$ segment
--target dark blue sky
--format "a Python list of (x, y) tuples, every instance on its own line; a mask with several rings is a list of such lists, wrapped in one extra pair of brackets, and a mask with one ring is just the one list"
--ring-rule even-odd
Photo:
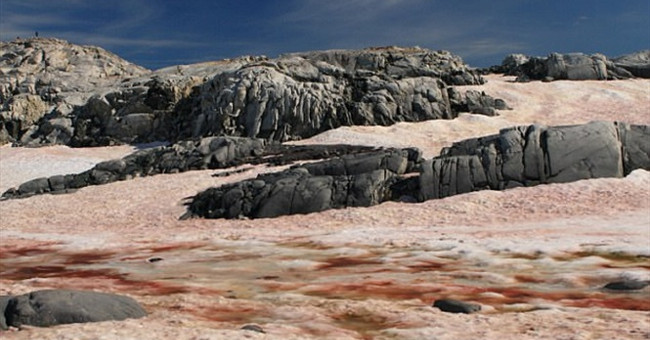
[(74, 43), (98, 45), (140, 65), (153, 69), (176, 64), (184, 64), (247, 55), (263, 54), (272, 57), (288, 52), (340, 48), (356, 48), (393, 45), (445, 49), (461, 56), (472, 66), (487, 66), (500, 63), (505, 55), (516, 52), (534, 55), (546, 55), (551, 52), (598, 52), (613, 56), (650, 48), (650, 0), (644, 0), (419, 0), (111, 0), (0, 0), (0, 39), (4, 41), (32, 36), (36, 30), (43, 36), (62, 38)]

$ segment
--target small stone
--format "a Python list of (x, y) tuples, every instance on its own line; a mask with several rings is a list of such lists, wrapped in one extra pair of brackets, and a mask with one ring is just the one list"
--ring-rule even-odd
[(623, 280), (621, 281), (617, 281), (611, 282), (607, 284), (603, 287), (604, 289), (615, 290), (639, 290), (644, 288), (650, 284), (649, 280), (644, 281), (636, 280)]
[(163, 258), (159, 257), (154, 257), (147, 259), (147, 262), (152, 263), (158, 262), (163, 260)]
[(481, 310), (481, 306), (477, 304), (469, 303), (458, 300), (450, 299), (439, 299), (434, 302), (433, 306), (445, 312), (454, 313), (463, 313), (468, 314), (480, 311)]
[(249, 325), (244, 325), (241, 329), (243, 330), (252, 331), (260, 333), (266, 333), (260, 326), (252, 324), (247, 324)]

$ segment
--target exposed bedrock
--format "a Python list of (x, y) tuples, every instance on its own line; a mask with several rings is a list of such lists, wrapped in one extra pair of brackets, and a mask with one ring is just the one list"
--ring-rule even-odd
[(166, 173), (175, 173), (196, 170), (229, 168), (245, 164), (259, 164), (282, 165), (301, 160), (326, 159), (338, 155), (364, 153), (375, 149), (373, 147), (349, 145), (319, 145), (301, 146), (285, 145), (256, 138), (234, 137), (207, 137), (194, 141), (184, 141), (172, 145), (140, 150), (123, 158), (101, 162), (91, 169), (78, 174), (58, 175), (47, 178), (38, 178), (24, 183), (3, 193), (2, 199), (30, 197), (34, 195), (47, 193), (58, 194), (67, 193), (86, 186), (99, 185), (134, 178)]
[(500, 190), (520, 186), (531, 186), (539, 184), (568, 182), (582, 179), (606, 177), (621, 177), (636, 169), (650, 169), (650, 127), (608, 122), (593, 122), (585, 125), (545, 127), (536, 125), (516, 127), (502, 130), (499, 134), (461, 141), (442, 151), (441, 156), (425, 161), (419, 178), (420, 188), (420, 200), (434, 199), (484, 189)]
[(391, 200), (408, 200), (410, 196), (421, 201), (486, 189), (499, 190), (521, 186), (531, 186), (547, 183), (559, 183), (599, 177), (621, 177), (638, 168), (650, 170), (650, 127), (608, 122), (594, 122), (583, 125), (548, 127), (533, 125), (504, 129), (499, 134), (461, 141), (443, 150), (439, 157), (420, 162), (418, 152), (414, 150), (383, 150), (374, 153), (340, 157), (326, 161), (297, 166), (283, 172), (263, 175), (256, 178), (207, 190), (194, 196), (188, 204), (188, 212), (182, 217), (231, 218), (244, 217), (259, 218), (318, 211), (355, 206), (368, 206)]
[(345, 155), (321, 162), (300, 165), (281, 172), (261, 175), (253, 179), (209, 189), (196, 195), (188, 204), (188, 212), (181, 218), (187, 218), (195, 216), (209, 218), (231, 218), (248, 217), (257, 218), (306, 213), (349, 207), (372, 206), (391, 199), (391, 185), (399, 179), (399, 175), (414, 171), (420, 159), (420, 153), (413, 149), (402, 150), (388, 149), (354, 155)]
[(612, 59), (600, 54), (587, 55), (582, 53), (573, 53), (565, 54), (553, 53), (546, 57), (531, 57), (519, 54), (508, 55), (499, 66), (490, 67), (489, 71), (517, 76), (517, 81), (540, 80), (550, 81), (555, 80), (602, 80), (625, 79), (637, 77), (650, 78), (650, 49)]
[(9, 141), (28, 146), (63, 144), (74, 146), (95, 146), (125, 143), (170, 142), (219, 135), (252, 137), (283, 141), (309, 137), (326, 130), (345, 125), (389, 125), (397, 122), (453, 118), (463, 111), (492, 115), (508, 106), (484, 93), (474, 91), (466, 95), (452, 86), (483, 84), (484, 80), (477, 71), (471, 69), (458, 57), (448, 52), (414, 48), (387, 47), (358, 50), (335, 50), (290, 54), (271, 59), (263, 56), (239, 58), (191, 65), (180, 65), (154, 71), (139, 68), (101, 49), (77, 46), (57, 39), (31, 39), (0, 43), (0, 68), (10, 70), (0, 76), (0, 144)]
[(48, 327), (62, 324), (96, 322), (114, 320), (122, 320), (130, 318), (140, 318), (147, 315), (146, 311), (132, 298), (120, 295), (88, 291), (66, 290), (56, 289), (58, 290), (43, 290), (17, 296), (0, 296), (0, 304), (2, 316), (0, 320), (0, 329), (6, 329), (10, 326), (19, 327), (25, 325), (41, 327)]

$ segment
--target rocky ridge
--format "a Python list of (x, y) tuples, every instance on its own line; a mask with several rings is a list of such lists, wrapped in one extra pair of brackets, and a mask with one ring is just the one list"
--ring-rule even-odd
[[(100, 47), (75, 45), (59, 39), (32, 38), (30, 39), (18, 39), (8, 43), (4, 42), (0, 43), (0, 124), (0, 142), (19, 136), (46, 115), (56, 117), (70, 115), (75, 107), (82, 105), (100, 89), (115, 86), (125, 79), (146, 74), (150, 71), (128, 62)], [(53, 124), (62, 123), (54, 119)]]
[(505, 102), (476, 91), (464, 95), (452, 86), (484, 83), (478, 73), (465, 65), (460, 58), (444, 51), (431, 51), (426, 49), (389, 47), (349, 51), (337, 50), (289, 54), (272, 59), (262, 56), (240, 58), (200, 64), (174, 66), (152, 72), (142, 69), (98, 48), (76, 46), (60, 40), (35, 38), (2, 43), (2, 113), (0, 117), (0, 142), (13, 141), (21, 145), (34, 146), (50, 144), (64, 144), (72, 146), (92, 146), (160, 141), (174, 142), (186, 139), (220, 135), (256, 137), (281, 141), (305, 138), (335, 127), (349, 125), (389, 125), (396, 122), (452, 118), (465, 111), (494, 115), (496, 110), (507, 109)]
[(188, 203), (188, 211), (182, 218), (195, 216), (209, 218), (270, 217), (338, 208), (375, 205), (389, 200), (422, 201), (487, 189), (500, 190), (520, 186), (567, 182), (599, 177), (621, 177), (636, 169), (650, 169), (650, 126), (630, 125), (623, 123), (593, 122), (588, 124), (572, 126), (545, 127), (534, 125), (504, 129), (499, 134), (461, 141), (444, 150), (439, 157), (422, 161), (417, 152), (410, 153), (406, 150), (391, 150), (352, 156), (345, 156), (321, 162), (295, 166), (280, 173), (261, 175), (253, 179), (209, 189), (198, 194)]
[(523, 82), (534, 80), (552, 81), (557, 80), (607, 80), (628, 79), (636, 77), (643, 78), (650, 78), (650, 50), (645, 50), (611, 59), (601, 54), (567, 53), (569, 54), (552, 53), (545, 57), (533, 57), (520, 54), (512, 54), (507, 56), (499, 66), (493, 66), (485, 71), (503, 74), (517, 76), (517, 81)]

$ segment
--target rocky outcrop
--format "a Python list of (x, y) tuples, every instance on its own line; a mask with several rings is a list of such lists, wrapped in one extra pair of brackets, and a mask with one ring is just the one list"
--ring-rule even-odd
[(394, 150), (390, 149), (355, 155), (346, 155), (321, 162), (296, 166), (281, 172), (261, 175), (253, 179), (209, 189), (194, 196), (188, 206), (188, 211), (182, 218), (198, 217), (213, 218), (231, 218), (248, 217), (257, 218), (274, 217), (292, 214), (301, 214), (348, 207), (361, 207), (375, 205), (390, 199), (392, 195), (390, 189), (392, 183), (402, 174), (413, 171), (413, 166), (419, 162), (419, 152), (412, 150)]
[(643, 78), (650, 78), (650, 50), (645, 50), (634, 53), (618, 57), (613, 59), (615, 65), (628, 71), (636, 77)]
[(650, 169), (650, 127), (607, 122), (593, 122), (585, 125), (551, 127), (533, 126), (505, 129), (496, 135), (462, 141), (443, 151), (440, 156), (423, 163), (420, 178), (420, 200), (434, 199), (484, 189), (500, 190), (520, 186), (531, 186), (539, 184), (568, 182), (583, 179), (605, 177), (621, 177), (636, 169)]
[[(287, 55), (280, 58), (247, 65), (239, 69), (217, 75), (201, 87), (198, 103), (190, 115), (193, 126), (187, 131), (192, 133), (189, 137), (214, 134), (238, 135), (271, 139), (282, 141), (309, 137), (321, 132), (341, 126), (358, 125), (389, 125), (402, 121), (418, 121), (434, 119), (449, 119), (457, 116), (460, 105), (454, 106), (452, 102), (465, 103), (466, 99), (449, 85), (481, 84), (483, 79), (465, 66), (460, 59), (446, 52), (434, 52), (422, 49), (387, 48), (356, 51), (329, 51)], [(477, 110), (482, 113), (495, 114), (494, 110)], [(490, 100), (480, 103), (489, 105)]]
[(2, 297), (1, 301), (6, 300), (6, 306), (1, 311), (6, 321), (5, 330), (7, 326), (20, 327), (24, 325), (42, 327), (48, 327), (62, 324), (96, 322), (114, 320), (122, 320), (130, 318), (140, 318), (147, 315), (146, 311), (132, 298), (120, 295), (87, 291), (61, 290), (43, 290), (13, 297)]
[(123, 158), (99, 163), (91, 169), (78, 174), (60, 175), (44, 178), (38, 178), (24, 183), (3, 193), (1, 199), (22, 198), (45, 193), (58, 194), (72, 192), (80, 188), (93, 185), (100, 185), (128, 179), (165, 173), (175, 173), (196, 170), (229, 168), (245, 164), (258, 164), (283, 165), (302, 160), (323, 159), (346, 154), (354, 154), (372, 151), (373, 147), (346, 145), (319, 145), (301, 146), (283, 145), (261, 139), (240, 137), (207, 137), (197, 141), (183, 141), (170, 146), (162, 146), (140, 150)]
[(99, 48), (76, 46), (60, 40), (39, 38), (2, 43), (2, 89), (0, 123), (0, 137), (24, 145), (65, 144), (73, 146), (95, 146), (122, 143), (170, 142), (216, 135), (241, 136), (283, 141), (309, 137), (323, 131), (345, 125), (389, 125), (396, 122), (454, 118), (461, 110), (491, 115), (508, 106), (484, 93), (473, 93), (471, 98), (461, 94), (452, 86), (484, 83), (481, 75), (466, 66), (461, 59), (447, 52), (422, 49), (389, 47), (351, 51), (338, 50), (290, 54), (273, 59), (263, 57), (245, 57), (208, 63), (175, 66), (151, 72), (130, 64)]
[[(83, 105), (87, 99), (102, 88), (114, 86), (125, 79), (149, 73), (148, 70), (130, 63), (98, 47), (74, 45), (62, 40), (55, 39), (34, 38), (23, 40), (19, 39), (9, 42), (0, 42), (0, 134), (15, 140), (24, 134), (33, 124), (46, 115), (63, 116), (70, 114), (75, 106)], [(7, 140), (0, 140), (1, 144)]]
[(198, 216), (207, 218), (270, 217), (288, 214), (305, 213), (354, 206), (368, 206), (391, 200), (409, 201), (408, 197), (414, 197), (421, 201), (441, 198), (484, 189), (501, 190), (521, 186), (531, 186), (548, 183), (559, 183), (599, 177), (621, 177), (638, 168), (650, 170), (650, 127), (608, 122), (595, 122), (584, 125), (551, 127), (534, 125), (504, 129), (497, 135), (465, 140), (443, 150), (440, 156), (420, 163), (418, 152), (387, 150), (372, 154), (362, 154), (298, 166), (280, 173), (263, 175), (257, 178), (206, 190), (198, 194), (189, 202), (186, 217)]
[(517, 81), (523, 82), (531, 80), (542, 80), (546, 81), (559, 80), (603, 80), (626, 79), (637, 77), (649, 78), (650, 60), (649, 51), (644, 51), (611, 60), (601, 54), (588, 55), (581, 53), (573, 53), (565, 54), (553, 53), (546, 57), (530, 57), (519, 54), (508, 55), (499, 66), (490, 67), (487, 71), (517, 76)]

